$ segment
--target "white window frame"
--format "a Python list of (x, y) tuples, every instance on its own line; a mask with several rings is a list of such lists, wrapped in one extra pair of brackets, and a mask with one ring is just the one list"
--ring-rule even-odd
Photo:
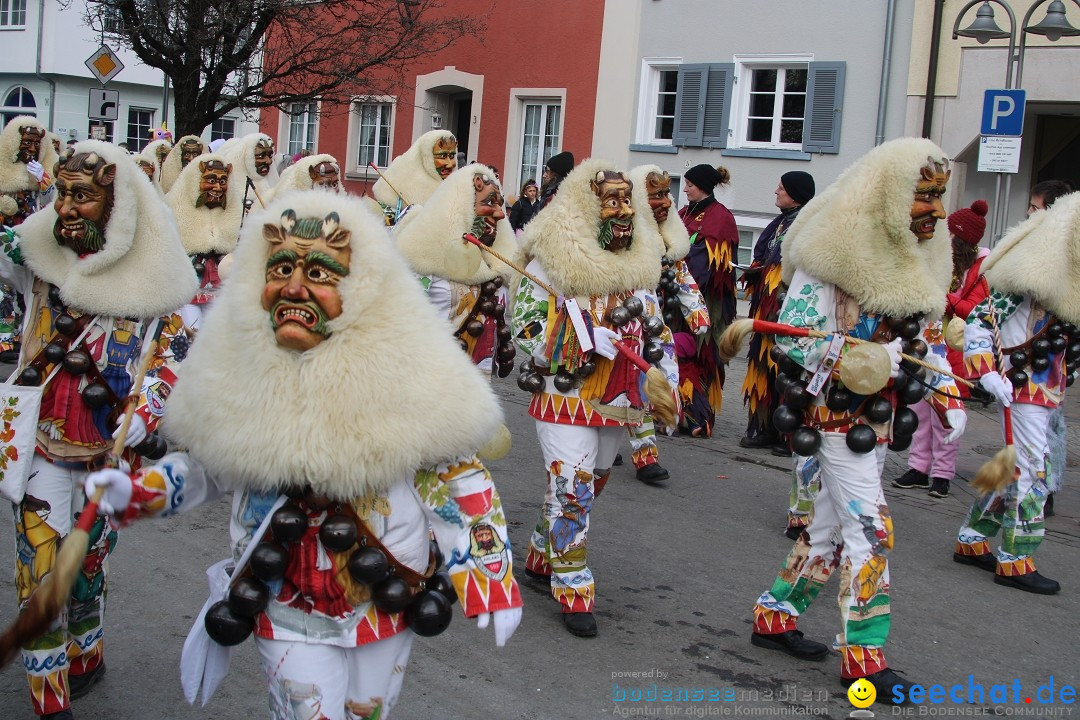
[[(393, 141), (397, 117), (397, 107), (398, 97), (389, 95), (378, 95), (376, 96), (355, 96), (351, 98), (348, 128), (348, 136), (346, 148), (347, 158), (344, 168), (347, 177), (358, 179), (369, 180), (378, 179), (378, 174), (368, 166), (361, 166), (358, 159), (360, 144), (361, 110), (364, 105), (388, 105), (390, 117), (385, 142), (387, 149), (387, 166), (394, 158), (394, 146)], [(385, 169), (386, 165), (376, 165), (381, 169)]]
[[(0, 28), (5, 29), (26, 29), (27, 7), (27, 0), (0, 0)], [(16, 14), (21, 15), (21, 22), (12, 22)]]
[[(238, 128), (240, 121), (240, 119), (233, 116), (226, 116), (228, 115), (215, 119), (211, 124), (209, 130), (210, 143), (217, 139), (223, 139), (228, 140), (238, 137)], [(214, 123), (227, 120), (232, 122), (233, 126), (231, 137), (225, 138), (218, 138), (214, 137), (215, 132), (214, 127)]]
[[(521, 158), (524, 123), (526, 118), (525, 107), (530, 104), (545, 103), (558, 103), (561, 107), (558, 130), (560, 151), (565, 137), (565, 127), (567, 111), (566, 88), (511, 88), (509, 109), (507, 118), (506, 153), (503, 164), (502, 183), (506, 194), (516, 195), (521, 186), (527, 178), (519, 177), (521, 168)], [(534, 178), (538, 184), (542, 181), (539, 176)], [(541, 167), (537, 173), (543, 173)]]
[[(807, 90), (809, 90), (809, 64), (815, 60), (813, 54), (797, 54), (751, 55), (734, 55), (735, 73), (734, 82), (735, 88), (730, 122), (733, 130), (731, 148), (786, 150), (802, 151), (803, 139), (796, 143), (749, 141), (746, 136), (749, 110), (752, 71), (756, 69), (805, 69), (808, 74), (808, 83)], [(778, 107), (774, 105), (774, 120), (778, 122), (778, 112), (782, 112), (782, 101)], [(803, 138), (807, 129), (804, 121)]]
[[(127, 140), (126, 140), (132, 153), (139, 153), (150, 142), (149, 137), (149, 133), (154, 127), (155, 110), (151, 108), (132, 106), (128, 108), (127, 129), (128, 133)], [(132, 113), (148, 113), (150, 118), (148, 126), (145, 128), (146, 132), (139, 133), (135, 138), (130, 135), (131, 126)]]
[[(284, 153), (290, 157), (298, 151), (291, 149), (291, 128), (293, 115), (284, 109), (281, 113), (281, 120), (279, 124), (279, 134), (277, 146)], [(319, 138), (321, 113), (321, 101), (301, 103), (289, 103), (290, 107), (297, 104), (314, 105), (315, 109), (314, 127), (312, 139), (312, 153), (317, 155)], [(302, 114), (307, 115), (311, 111), (306, 111)]]
[(672, 138), (663, 139), (655, 137), (655, 125), (658, 112), (658, 106), (661, 71), (671, 71), (678, 73), (679, 67), (683, 62), (682, 58), (672, 57), (642, 58), (637, 121), (636, 143), (646, 145), (672, 146)]

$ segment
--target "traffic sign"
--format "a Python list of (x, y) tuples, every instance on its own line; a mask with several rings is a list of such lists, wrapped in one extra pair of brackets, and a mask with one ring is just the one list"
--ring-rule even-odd
[(1017, 137), (1022, 135), (1025, 112), (1026, 94), (1024, 90), (994, 89), (985, 91), (980, 135), (1009, 136)]
[(113, 50), (104, 44), (100, 48), (85, 61), (86, 65), (102, 85), (106, 84), (110, 80), (114, 77), (125, 67)]
[(118, 118), (119, 92), (102, 88), (92, 88), (89, 92), (89, 100), (88, 119), (93, 120), (99, 120), (116, 121)]
[(984, 136), (981, 137), (977, 168), (978, 172), (1018, 173), (1019, 169), (1021, 150), (1021, 137)]

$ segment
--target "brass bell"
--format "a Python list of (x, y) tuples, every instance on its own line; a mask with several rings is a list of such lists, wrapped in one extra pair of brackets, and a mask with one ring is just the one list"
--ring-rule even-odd
[(632, 317), (638, 317), (644, 312), (644, 305), (640, 298), (634, 296), (630, 296), (623, 301), (623, 307), (629, 312)]
[(65, 355), (62, 361), (63, 366), (66, 371), (73, 375), (83, 375), (89, 371), (91, 364), (91, 360), (89, 356), (86, 352), (79, 350), (72, 350)]
[(608, 318), (611, 323), (614, 327), (621, 327), (627, 324), (631, 319), (631, 314), (624, 306), (616, 306), (609, 311)]
[(570, 392), (576, 384), (576, 380), (574, 376), (560, 369), (555, 376), (554, 381), (555, 388), (561, 392)]
[(55, 328), (59, 333), (70, 337), (77, 334), (76, 320), (73, 317), (64, 313), (57, 316), (53, 323)]
[(483, 334), (484, 328), (484, 323), (475, 319), (469, 321), (466, 325), (465, 330), (467, 334), (473, 337), (479, 337)]
[(99, 383), (93, 383), (86, 386), (81, 392), (81, 396), (85, 404), (92, 410), (97, 410), (104, 406), (108, 400), (108, 389), (103, 385)]

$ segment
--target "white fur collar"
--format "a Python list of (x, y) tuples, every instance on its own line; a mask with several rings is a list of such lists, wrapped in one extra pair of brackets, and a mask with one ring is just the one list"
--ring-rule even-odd
[[(243, 218), (243, 200), (245, 185), (243, 172), (228, 157), (213, 153), (205, 153), (192, 160), (182, 171), (170, 191), (166, 195), (166, 201), (174, 213), (184, 247), (189, 255), (211, 252), (227, 254), (235, 248), (239, 229)], [(216, 160), (228, 165), (232, 164), (227, 187), (225, 208), (196, 207), (201, 176), (200, 163)], [(178, 144), (169, 156), (179, 152)]]
[[(674, 262), (683, 258), (688, 254), (690, 247), (689, 234), (675, 207), (674, 197), (667, 217), (664, 222), (658, 225), (652, 215), (652, 210), (648, 203), (646, 184), (646, 178), (651, 172), (661, 176), (664, 172), (658, 165), (643, 165), (631, 169), (628, 174), (633, 186), (632, 202), (635, 214), (635, 238), (640, 229), (646, 228), (658, 230), (659, 236), (662, 243), (661, 255)], [(650, 218), (653, 222), (644, 222)]]
[(181, 243), (172, 214), (148, 179), (126, 153), (111, 144), (97, 141), (82, 141), (75, 146), (75, 153), (95, 152), (116, 165), (114, 204), (105, 232), (105, 246), (101, 251), (80, 259), (76, 253), (58, 243), (52, 232), (58, 215), (51, 205), (34, 214), (17, 228), (25, 262), (38, 277), (59, 287), (65, 302), (83, 311), (104, 316), (150, 318), (174, 311), (192, 299), (199, 284)]
[[(343, 181), (344, 179), (340, 172), (340, 167), (336, 159), (331, 154), (318, 154), (304, 157), (287, 167), (282, 173), (278, 181), (270, 193), (272, 199), (278, 195), (297, 190), (313, 190), (313, 185), (310, 174), (310, 168), (324, 162), (332, 163), (339, 170), (339, 178)], [(345, 194), (340, 183), (337, 190), (338, 194)], [(271, 201), (264, 197), (268, 203)]]
[[(219, 153), (230, 158), (235, 167), (247, 177), (251, 179), (263, 202), (270, 202), (269, 192), (279, 179), (275, 163), (271, 163), (269, 174), (265, 177), (258, 175), (255, 163), (255, 151), (260, 140), (269, 141), (273, 148), (273, 142), (269, 135), (263, 133), (255, 132), (238, 139), (231, 140), (219, 149)], [(253, 197), (250, 199), (257, 203), (257, 199)]]
[(1066, 322), (1080, 325), (1080, 191), (1060, 197), (1049, 209), (1037, 212), (1008, 231), (983, 263), (982, 270), (991, 287), (1000, 291), (1031, 296), (1041, 305)]
[(182, 170), (187, 168), (182, 167), (182, 158), (181, 147), (186, 141), (195, 140), (201, 144), (204, 152), (208, 150), (206, 144), (202, 142), (201, 137), (194, 135), (187, 135), (182, 137), (175, 143), (162, 164), (161, 175), (161, 182), (164, 192), (168, 194), (179, 177)]
[(943, 313), (952, 269), (949, 234), (944, 221), (939, 222), (934, 237), (921, 243), (910, 230), (912, 197), (922, 168), (930, 158), (945, 160), (945, 152), (927, 139), (903, 138), (887, 142), (871, 150), (843, 173), (833, 184), (806, 204), (786, 234), (782, 246), (783, 280), (789, 282), (797, 268), (824, 282), (835, 284), (856, 300), (862, 309), (899, 317), (922, 313), (934, 319)]
[(21, 141), (21, 134), (19, 128), (30, 125), (39, 128), (44, 134), (38, 156), (39, 161), (51, 175), (54, 171), (54, 166), (58, 158), (44, 127), (40, 121), (30, 116), (18, 116), (9, 121), (0, 132), (0, 192), (14, 192), (39, 189), (37, 182), (27, 169), (27, 164), (16, 159)]
[(425, 204), (443, 180), (435, 168), (433, 154), (434, 145), (438, 139), (454, 139), (453, 133), (443, 130), (432, 130), (420, 136), (407, 151), (392, 161), (372, 188), (373, 195), (383, 206), (396, 206), (399, 192), (404, 196), (403, 204)]
[(615, 170), (613, 163), (602, 160), (590, 159), (581, 163), (562, 182), (554, 199), (527, 224), (520, 240), (524, 267), (532, 258), (539, 261), (555, 289), (567, 296), (599, 296), (632, 289), (656, 288), (661, 269), (657, 244), (632, 242), (628, 249), (612, 252), (601, 248), (597, 239), (600, 226), (600, 201), (589, 184), (600, 170)]
[[(498, 429), (503, 414), (489, 384), (462, 353), (447, 322), (438, 317), (419, 284), (389, 240), (384, 225), (356, 198), (319, 189), (281, 194), (264, 210), (249, 215), (229, 278), (202, 323), (169, 401), (165, 430), (227, 486), (275, 490), (291, 484), (311, 483), (315, 492), (346, 499), (383, 489), (418, 467), (476, 451)], [(267, 249), (262, 233), (264, 223), (278, 224), (285, 209), (293, 209), (300, 219), (338, 213), (340, 227), (351, 230), (352, 256), (350, 273), (340, 284), (344, 313), (330, 322), (333, 334), (313, 349), (300, 353), (277, 345), (267, 312), (261, 305)]]
[[(422, 207), (414, 207), (393, 229), (392, 237), (415, 273), (423, 275), (434, 275), (468, 285), (477, 285), (501, 275), (508, 283), (514, 271), (493, 256), (462, 240), (462, 235), (470, 231), (474, 220), (474, 190), (473, 179), (476, 174), (483, 174), (496, 183), (494, 172), (489, 167), (479, 164), (471, 164), (452, 173), (439, 187)], [(517, 251), (517, 245), (513, 231), (507, 218), (497, 221), (496, 239), (491, 248), (511, 260)]]

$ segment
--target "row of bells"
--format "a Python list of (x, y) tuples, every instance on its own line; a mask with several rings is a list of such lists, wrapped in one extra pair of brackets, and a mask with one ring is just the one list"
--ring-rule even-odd
[[(595, 360), (589, 359), (581, 363), (573, 373), (561, 367), (555, 375), (553, 382), (557, 390), (564, 393), (569, 392), (578, 386), (596, 370)], [(625, 299), (622, 304), (614, 307), (607, 313), (607, 319), (612, 327), (621, 327), (644, 314), (644, 303), (634, 295)], [(518, 387), (522, 390), (534, 394), (543, 391), (545, 386), (544, 376), (540, 373), (532, 358), (528, 358), (519, 365)], [(654, 315), (642, 318), (642, 327), (649, 338), (659, 337), (666, 327), (664, 321)], [(663, 347), (654, 341), (646, 344), (641, 355), (646, 361), (654, 364), (660, 362), (664, 355)]]
[[(516, 351), (512, 338), (512, 331), (505, 321), (505, 308), (496, 298), (497, 293), (503, 284), (502, 276), (497, 276), (492, 280), (480, 284), (480, 298), (478, 302), (478, 310), (480, 314), (495, 319), (497, 326), (496, 333), (497, 345), (495, 357), (498, 377), (503, 378), (508, 376), (513, 370)], [(479, 337), (483, 334), (485, 323), (481, 320), (474, 318), (465, 325), (464, 331), (472, 337)], [(467, 350), (467, 344), (463, 339), (462, 344), (463, 350)]]
[(1026, 385), (1030, 378), (1028, 368), (1033, 374), (1049, 370), (1053, 356), (1065, 352), (1066, 386), (1073, 385), (1073, 374), (1080, 366), (1080, 337), (1076, 325), (1054, 321), (1046, 329), (1045, 335), (1032, 340), (1028, 348), (1016, 350), (1009, 354), (1010, 368), (1006, 375), (1013, 385), (1018, 388)]
[(672, 262), (665, 256), (662, 260), (662, 269), (658, 286), (658, 294), (664, 323), (669, 327), (676, 326), (681, 310), (678, 295), (677, 275)]
[[(289, 546), (302, 540), (307, 533), (309, 525), (307, 513), (297, 505), (287, 504), (276, 510), (270, 521), (271, 538), (264, 538), (252, 552), (249, 561), (250, 572), (235, 580), (231, 586), (227, 598), (214, 604), (207, 611), (204, 622), (207, 633), (218, 645), (231, 646), (241, 643), (253, 632), (256, 618), (270, 603), (268, 584), (284, 578), (289, 562)], [(457, 595), (448, 573), (440, 569), (422, 583), (420, 592), (414, 594), (409, 584), (396, 573), (384, 551), (366, 545), (366, 538), (360, 537), (358, 548), (349, 555), (346, 568), (353, 580), (370, 588), (372, 602), (380, 611), (393, 614), (404, 612), (407, 624), (416, 634), (429, 637), (442, 633), (450, 624)], [(340, 553), (350, 550), (357, 542), (359, 533), (354, 518), (336, 511), (328, 515), (319, 527), (318, 538), (328, 551)], [(431, 546), (437, 569), (443, 566), (443, 557), (433, 540)]]

